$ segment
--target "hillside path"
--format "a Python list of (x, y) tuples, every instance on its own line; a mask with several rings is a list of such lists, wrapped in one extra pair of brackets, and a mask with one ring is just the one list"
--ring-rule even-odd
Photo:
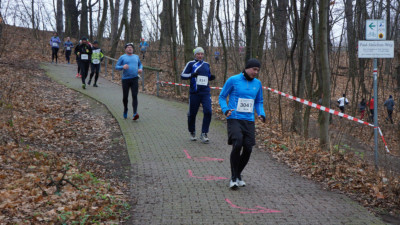
[[(188, 104), (163, 99), (140, 93), (138, 111), (141, 119), (135, 121), (123, 119), (122, 92), (121, 86), (99, 77), (98, 88), (89, 85), (84, 91), (81, 86), (81, 80), (75, 77), (77, 65), (57, 64), (43, 64), (42, 67), (51, 78), (68, 87), (91, 97), (104, 104), (119, 123), (124, 136), (133, 170), (131, 185), (131, 196), (135, 201), (133, 218), (134, 224), (353, 224), (385, 224), (381, 220), (354, 201), (342, 194), (323, 190), (319, 184), (302, 177), (274, 159), (267, 153), (254, 149), (248, 165), (242, 174), (247, 186), (235, 191), (229, 190), (228, 186), (230, 174), (229, 156), (231, 147), (227, 145), (226, 123), (216, 120), (212, 121), (209, 134), (210, 144), (203, 144), (198, 141), (191, 143), (187, 129), (187, 116)], [(196, 127), (199, 136), (203, 114), (199, 112)], [(129, 102), (129, 118), (132, 117), (132, 108)]]

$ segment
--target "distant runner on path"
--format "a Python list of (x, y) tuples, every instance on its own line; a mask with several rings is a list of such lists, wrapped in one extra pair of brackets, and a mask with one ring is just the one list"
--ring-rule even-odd
[(82, 41), (75, 49), (75, 54), (77, 55), (81, 72), (82, 88), (85, 89), (86, 89), (86, 78), (88, 74), (88, 71), (92, 53), (92, 49), (90, 45), (87, 43), (87, 39), (86, 37), (82, 37), (81, 39)]
[(132, 92), (133, 120), (139, 119), (139, 114), (137, 113), (138, 101), (137, 97), (138, 93), (138, 84), (139, 76), (142, 72), (143, 67), (138, 55), (134, 54), (133, 53), (134, 46), (132, 42), (125, 45), (125, 54), (119, 57), (116, 66), (115, 65), (116, 70), (123, 70), (122, 78), (123, 100), (124, 109), (123, 116), (125, 120), (127, 118), (128, 108), (128, 101), (129, 89)]
[(339, 107), (342, 113), (346, 112), (345, 111), (345, 107), (348, 103), (349, 104), (348, 98), (347, 100), (345, 93), (344, 95), (343, 93), (343, 97), (339, 98), (337, 101), (339, 105)]
[(99, 48), (99, 44), (98, 41), (94, 41), (93, 44), (92, 49), (91, 66), (91, 70), (90, 77), (88, 83), (89, 86), (95, 72), (95, 78), (93, 86), (96, 87), (98, 87), (97, 82), (99, 76), (100, 68), (101, 64), (100, 64), (104, 57), (102, 50), (102, 49)]
[(67, 41), (65, 42), (64, 43), (64, 48), (66, 60), (69, 65), (70, 63), (70, 58), (72, 50), (72, 49), (74, 46), (72, 42), (70, 41), (70, 37), (67, 37)]
[(215, 79), (215, 75), (211, 75), (210, 69), (210, 65), (203, 60), (204, 56), (204, 50), (202, 47), (198, 47), (193, 50), (195, 58), (195, 60), (189, 61), (186, 65), (181, 75), (181, 79), (184, 80), (190, 79), (190, 87), (188, 121), (188, 129), (190, 133), (190, 138), (193, 142), (197, 140), (196, 135), (195, 123), (200, 104), (203, 106), (203, 114), (204, 114), (202, 127), (202, 131), (200, 136), (200, 140), (204, 143), (209, 143), (208, 133), (212, 115), (211, 100), (211, 95), (210, 91), (209, 82)]
[(142, 54), (142, 59), (146, 58), (145, 57), (145, 54), (149, 46), (149, 45), (145, 40), (143, 37), (141, 43), (140, 41), (140, 45), (139, 48), (140, 46), (140, 51)]
[[(252, 151), (252, 148), (255, 144), (255, 121), (254, 108), (257, 112), (258, 118), (264, 122), (265, 122), (265, 114), (263, 106), (263, 94), (261, 82), (255, 78), (259, 74), (261, 63), (256, 59), (249, 59), (246, 64), (244, 71), (229, 78), (224, 85), (219, 97), (219, 103), (222, 111), (227, 118), (228, 144), (232, 146), (232, 151), (230, 156), (231, 170), (231, 174), (232, 174), (229, 186), (232, 190), (247, 185), (242, 179), (241, 174), (248, 162)], [(229, 95), (229, 104), (226, 100)]]
[(57, 33), (55, 32), (53, 37), (51, 37), (50, 44), (52, 51), (52, 64), (54, 61), (54, 57), (56, 61), (55, 61), (57, 65), (58, 59), (58, 53), (61, 41), (60, 38), (59, 38)]

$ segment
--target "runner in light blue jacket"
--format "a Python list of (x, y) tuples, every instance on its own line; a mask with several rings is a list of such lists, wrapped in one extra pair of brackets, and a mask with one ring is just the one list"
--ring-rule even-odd
[[(265, 122), (265, 113), (263, 107), (263, 94), (261, 82), (255, 78), (259, 72), (261, 64), (257, 59), (251, 59), (247, 61), (245, 69), (242, 73), (231, 77), (227, 80), (219, 96), (219, 103), (223, 113), (227, 118), (228, 140), (228, 144), (232, 146), (232, 151), (230, 156), (231, 168), (231, 179), (229, 185), (230, 189), (236, 189), (245, 186), (246, 184), (243, 180), (241, 174), (248, 162), (252, 151), (252, 148), (255, 144), (255, 126), (254, 109), (257, 113), (259, 119)], [(226, 100), (229, 95), (229, 104)]]

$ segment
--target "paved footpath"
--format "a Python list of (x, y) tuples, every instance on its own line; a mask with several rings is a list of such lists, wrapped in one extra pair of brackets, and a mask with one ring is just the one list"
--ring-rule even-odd
[[(122, 87), (100, 77), (98, 89), (90, 86), (83, 90), (80, 79), (75, 78), (76, 65), (55, 64), (44, 64), (43, 67), (51, 78), (69, 87), (85, 94), (101, 102), (108, 108), (119, 123), (125, 138), (134, 173), (132, 180), (132, 194), (137, 203), (134, 207), (135, 211), (133, 216), (135, 224), (283, 224), (385, 224), (364, 208), (344, 195), (324, 190), (316, 183), (301, 177), (282, 164), (272, 159), (270, 155), (255, 149), (247, 167), (242, 174), (247, 186), (235, 191), (229, 190), (230, 165), (229, 161), (230, 149), (227, 143), (226, 125), (222, 121), (212, 120), (209, 136), (211, 143), (190, 142), (187, 127), (187, 104), (161, 99), (151, 95), (139, 94), (139, 110), (140, 120), (136, 121), (122, 119)], [(202, 113), (198, 113), (197, 132), (200, 133)], [(131, 110), (128, 117), (132, 116)]]

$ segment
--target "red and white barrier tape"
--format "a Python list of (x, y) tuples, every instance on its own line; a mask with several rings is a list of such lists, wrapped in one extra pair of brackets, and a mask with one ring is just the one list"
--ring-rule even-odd
[[(365, 125), (376, 128), (374, 126), (374, 125), (359, 119), (351, 116), (347, 114), (342, 113), (333, 109), (314, 103), (310, 101), (299, 98), (282, 92), (268, 87), (263, 87), (263, 88), (292, 100), (299, 102), (305, 105), (310, 106), (319, 110), (327, 112), (331, 114), (351, 120), (359, 123)], [(378, 130), (383, 142), (385, 146), (385, 148), (388, 153), (390, 152), (381, 130), (378, 126), (377, 128)], [(165, 84), (170, 84), (178, 86), (185, 86), (189, 87), (191, 85), (170, 82), (158, 81), (158, 83)], [(209, 87), (212, 89), (217, 89), (222, 90), (222, 87)]]
[[(165, 84), (170, 84), (178, 86), (183, 86), (190, 87), (190, 85), (184, 84), (182, 84), (170, 82), (159, 81), (158, 83)], [(220, 87), (209, 87), (212, 89), (217, 89), (222, 90), (222, 88)]]

